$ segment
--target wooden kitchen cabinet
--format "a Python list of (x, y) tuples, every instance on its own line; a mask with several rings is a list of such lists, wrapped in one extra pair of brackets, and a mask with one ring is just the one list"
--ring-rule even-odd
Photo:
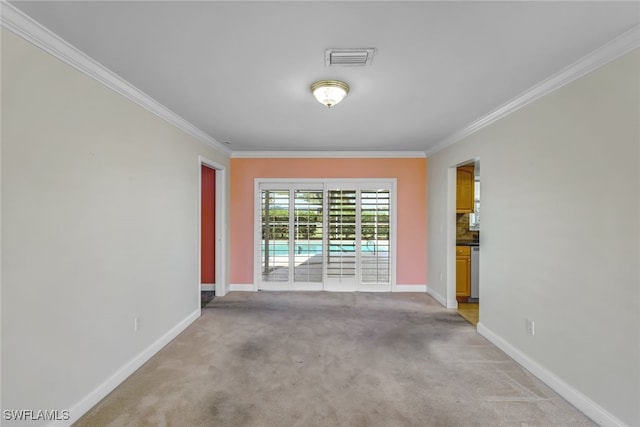
[(467, 166), (461, 166), (457, 168), (456, 204), (456, 213), (474, 213), (474, 165), (469, 165)]
[(471, 250), (470, 246), (456, 246), (456, 297), (459, 302), (466, 302), (470, 296), (471, 286)]

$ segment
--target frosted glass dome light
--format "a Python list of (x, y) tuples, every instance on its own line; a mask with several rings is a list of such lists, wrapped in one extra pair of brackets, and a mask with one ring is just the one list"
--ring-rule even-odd
[(348, 84), (344, 82), (336, 80), (321, 80), (312, 84), (310, 88), (313, 95), (320, 103), (330, 108), (343, 100), (348, 93), (350, 89)]

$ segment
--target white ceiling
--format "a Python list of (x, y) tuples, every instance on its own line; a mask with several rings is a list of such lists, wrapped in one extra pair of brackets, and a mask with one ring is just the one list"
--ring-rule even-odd
[[(640, 2), (490, 2), (364, 1), (214, 2), (210, 1), (106, 2), (27, 1), (11, 3), (64, 39), (220, 142), (231, 141), (233, 151), (285, 150), (290, 151), (405, 151), (427, 150), (440, 141), (621, 34), (640, 22)], [(371, 65), (364, 67), (324, 67), (325, 48), (375, 47), (376, 52)], [(352, 91), (343, 102), (330, 110), (316, 102), (308, 90), (313, 81), (326, 78), (348, 81)]]

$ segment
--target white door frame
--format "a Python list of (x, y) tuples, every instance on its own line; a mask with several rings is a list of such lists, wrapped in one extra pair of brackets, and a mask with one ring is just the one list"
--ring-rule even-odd
[[(360, 289), (364, 291), (379, 291), (388, 292), (397, 290), (396, 270), (397, 261), (397, 178), (353, 178), (349, 179), (339, 178), (254, 178), (254, 270), (253, 291), (257, 291), (262, 280), (261, 271), (261, 241), (260, 237), (262, 233), (261, 214), (261, 184), (275, 185), (282, 184), (284, 188), (300, 185), (302, 187), (315, 188), (319, 185), (326, 193), (329, 184), (355, 185), (355, 189), (361, 189), (363, 185), (377, 182), (390, 185), (390, 235), (390, 272), (390, 284), (389, 289), (380, 290), (372, 289)], [(323, 268), (323, 278), (325, 275), (326, 264)], [(326, 291), (326, 285), (323, 280), (322, 286)], [(324, 209), (326, 213), (326, 199)], [(277, 289), (276, 285), (273, 290)]]
[(198, 236), (198, 285), (197, 283), (198, 292), (199, 308), (201, 304), (201, 256), (202, 221), (201, 214), (202, 182), (202, 165), (215, 169), (216, 176), (215, 203), (215, 233), (216, 237), (215, 244), (215, 290), (216, 296), (224, 296), (228, 291), (227, 276), (226, 265), (227, 230), (226, 223), (227, 201), (227, 168), (223, 165), (202, 156), (198, 156)]
[(458, 305), (456, 297), (456, 226), (457, 179), (457, 166), (452, 166), (447, 171), (448, 175), (447, 184), (446, 227), (446, 275), (447, 279), (446, 288), (446, 308), (457, 309)]
[(447, 212), (446, 221), (446, 263), (447, 279), (446, 288), (447, 292), (446, 297), (446, 308), (457, 309), (458, 305), (456, 297), (456, 252), (457, 232), (456, 228), (457, 184), (457, 167), (474, 162), (478, 162), (480, 158), (472, 158), (461, 162), (460, 162), (448, 168), (447, 173), (447, 204), (446, 208)]

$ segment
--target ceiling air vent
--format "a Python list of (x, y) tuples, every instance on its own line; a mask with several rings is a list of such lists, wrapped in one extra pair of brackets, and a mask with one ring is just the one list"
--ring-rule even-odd
[(325, 52), (325, 66), (362, 66), (370, 64), (375, 50), (374, 48), (353, 48), (349, 49), (327, 49)]

